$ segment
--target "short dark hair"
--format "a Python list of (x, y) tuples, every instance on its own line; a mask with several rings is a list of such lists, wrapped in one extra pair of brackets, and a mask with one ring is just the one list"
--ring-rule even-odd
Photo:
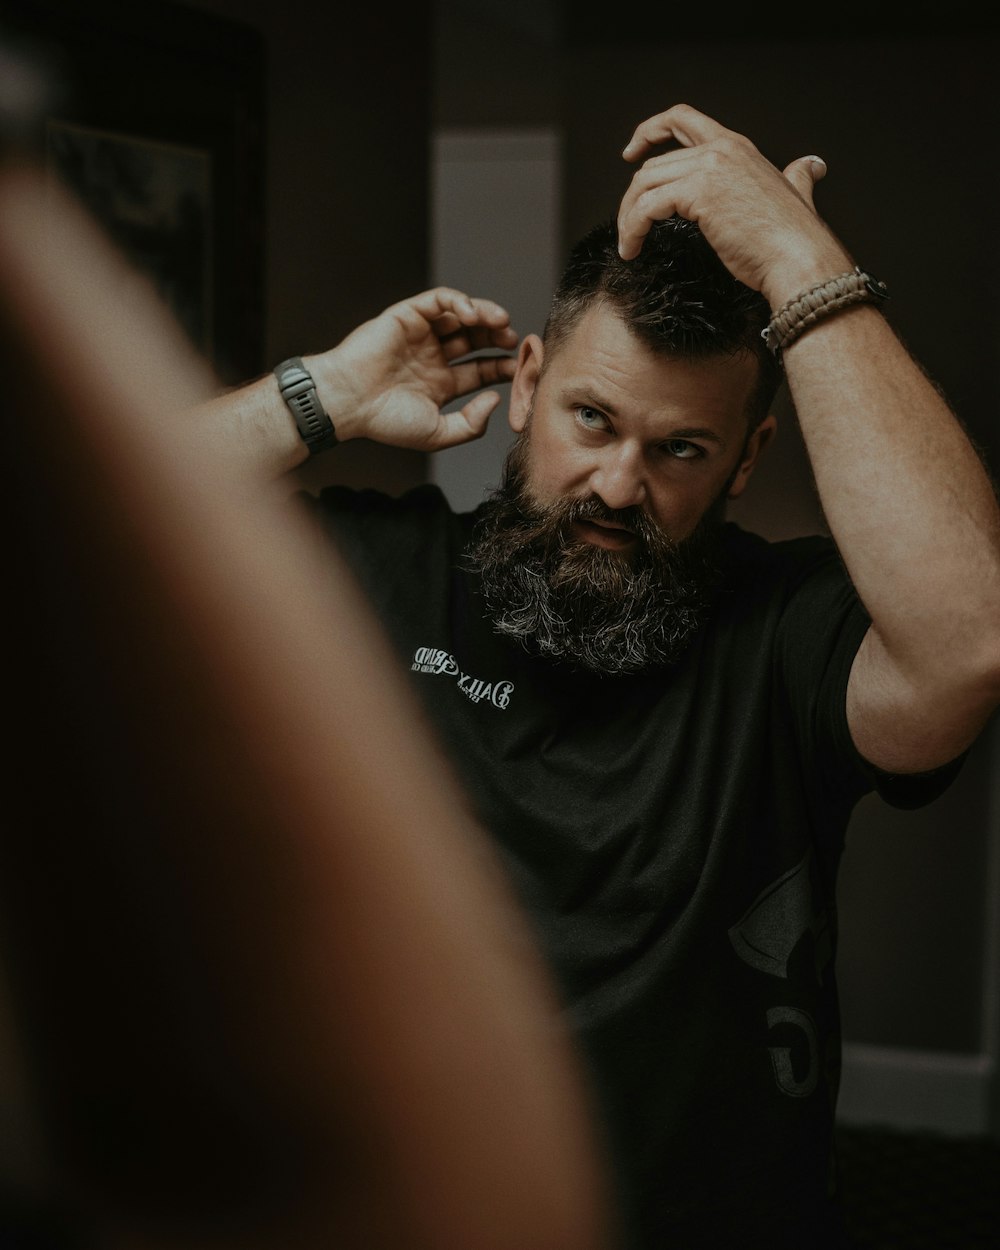
[(749, 426), (754, 429), (767, 414), (783, 378), (780, 366), (760, 335), (772, 315), (764, 297), (733, 277), (713, 250), (696, 224), (676, 215), (653, 225), (637, 258), (625, 261), (618, 255), (616, 222), (613, 218), (594, 226), (573, 248), (552, 299), (544, 333), (547, 355), (559, 349), (587, 310), (597, 302), (609, 302), (639, 339), (661, 355), (692, 358), (748, 352), (758, 360), (759, 374), (748, 412)]

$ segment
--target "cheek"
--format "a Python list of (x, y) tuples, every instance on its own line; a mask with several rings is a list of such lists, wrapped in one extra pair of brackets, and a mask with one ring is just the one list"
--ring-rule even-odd
[(589, 472), (578, 452), (557, 437), (533, 434), (529, 444), (526, 465), (526, 479), (533, 494), (543, 502), (551, 502), (570, 494), (579, 493), (581, 483), (585, 483)]
[(674, 541), (682, 540), (690, 535), (713, 503), (715, 498), (711, 491), (681, 486), (660, 485), (647, 500), (645, 509), (653, 521)]

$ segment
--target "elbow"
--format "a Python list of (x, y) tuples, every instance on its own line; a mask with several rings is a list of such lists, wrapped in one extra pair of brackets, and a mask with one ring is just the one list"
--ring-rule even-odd
[(952, 658), (956, 678), (955, 683), (970, 705), (978, 708), (985, 721), (1000, 704), (1000, 628), (980, 632), (974, 643), (955, 648), (955, 653)]

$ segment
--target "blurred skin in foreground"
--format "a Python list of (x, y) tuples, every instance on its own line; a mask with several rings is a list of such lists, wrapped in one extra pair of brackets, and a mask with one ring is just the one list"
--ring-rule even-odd
[(81, 1235), (114, 1247), (363, 1247), (367, 1250), (601, 1250), (613, 1244), (601, 1156), (581, 1075), (529, 932), (354, 584), (281, 495), (219, 460), (192, 427), (194, 407), (218, 385), (145, 286), (75, 209), (26, 166), (0, 173), (0, 319), (10, 408), (2, 497), (13, 611), (5, 615), (6, 653), (13, 656), (13, 745), (0, 879), (15, 1028), (42, 1147), (41, 1196), (68, 1211)]

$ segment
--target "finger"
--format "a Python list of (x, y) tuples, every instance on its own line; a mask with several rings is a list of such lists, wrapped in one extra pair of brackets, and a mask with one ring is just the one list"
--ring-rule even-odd
[(809, 205), (813, 208), (813, 188), (827, 173), (827, 165), (819, 156), (812, 155), (798, 158), (785, 167), (783, 174)]
[(641, 250), (644, 241), (652, 226), (654, 218), (641, 213), (632, 213), (619, 221), (618, 232), (618, 249), (620, 257), (624, 260), (630, 260), (637, 256)]
[(492, 357), (482, 356), (452, 366), (451, 371), (455, 397), (468, 394), (483, 387), (497, 385), (512, 380), (516, 370), (516, 358), (512, 356), (502, 356)]
[(474, 313), (473, 302), (465, 292), (455, 288), (439, 286), (427, 290), (399, 303), (396, 308), (413, 310), (420, 314), (426, 321), (434, 322), (440, 318), (450, 316), (455, 318), (456, 323), (460, 323)]
[(431, 328), (437, 337), (443, 342), (453, 335), (465, 334), (466, 330), (458, 316), (451, 312), (435, 317), (431, 323)]
[(480, 327), (462, 328), (454, 333), (441, 337), (441, 345), (447, 360), (453, 361), (474, 351), (494, 349), (501, 351), (515, 351), (519, 342), (519, 334), (509, 326), (491, 327)]
[(644, 240), (655, 222), (665, 220), (675, 214), (691, 218), (692, 212), (688, 197), (680, 197), (671, 186), (658, 186), (642, 193), (632, 202), (631, 206), (623, 208), (618, 219), (618, 247), (620, 256), (626, 260), (634, 258), (640, 251)]
[(510, 316), (506, 309), (494, 301), (477, 297), (470, 300), (478, 323), (491, 327), (498, 327), (510, 324)]
[(455, 446), (480, 438), (485, 432), (490, 417), (500, 402), (501, 396), (496, 391), (484, 391), (472, 398), (458, 411), (442, 414), (442, 431), (438, 446), (443, 447)]
[(627, 260), (638, 254), (642, 241), (654, 221), (663, 220), (677, 212), (687, 215), (689, 197), (680, 198), (678, 192), (681, 179), (698, 167), (698, 158), (687, 150), (680, 150), (646, 161), (634, 175), (621, 201), (617, 219), (620, 254)]
[(642, 159), (651, 149), (666, 142), (673, 141), (687, 147), (712, 140), (728, 133), (726, 128), (709, 116), (685, 104), (677, 104), (666, 110), (646, 119), (637, 126), (622, 153), (625, 159), (632, 162)]
[(469, 297), (466, 293), (455, 288), (441, 286), (429, 289), (389, 307), (385, 312), (397, 321), (408, 341), (417, 342), (425, 336), (429, 327), (439, 338), (453, 333), (462, 326), (485, 324), (499, 327), (509, 322), (509, 313), (494, 301)]
[(509, 323), (509, 313), (500, 304), (485, 298), (471, 297), (464, 292), (455, 288), (442, 286), (429, 289), (400, 303), (396, 308), (412, 308), (428, 321), (434, 323), (443, 319), (446, 325), (452, 326), (459, 323), (464, 325), (483, 324), (497, 326)]

